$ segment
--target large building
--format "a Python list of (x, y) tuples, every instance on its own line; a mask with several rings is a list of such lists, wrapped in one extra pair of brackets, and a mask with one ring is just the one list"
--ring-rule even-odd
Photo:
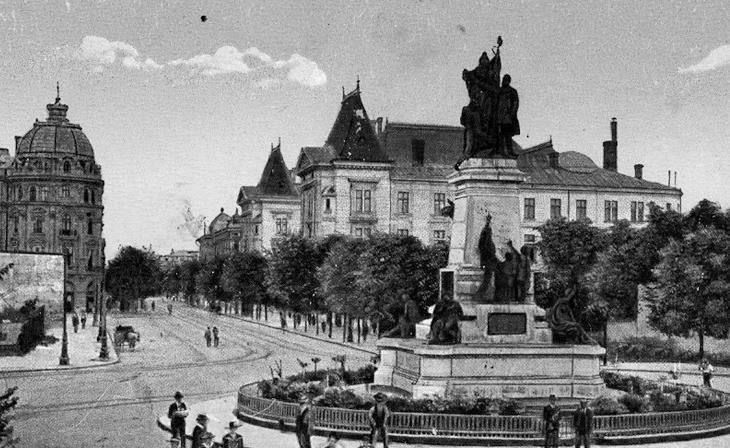
[(281, 151), (281, 141), (277, 146), (272, 148), (258, 184), (254, 186), (242, 186), (238, 192), (237, 203), (241, 210), (240, 215), (237, 208), (233, 216), (227, 215), (222, 207), (220, 213), (212, 220), (204, 235), (198, 239), (201, 260), (206, 260), (214, 256), (222, 256), (235, 251), (248, 250), (262, 251), (271, 249), (272, 242), (277, 238), (300, 231), (300, 197), (291, 172), (286, 166)]
[[(222, 213), (212, 222), (207, 235), (200, 239), (201, 256), (233, 250), (270, 248), (272, 239), (281, 234), (297, 232), (306, 237), (319, 237), (336, 233), (361, 237), (377, 232), (416, 236), (426, 244), (450, 240), (451, 220), (440, 213), (455, 195), (455, 187), (447, 182), (447, 176), (454, 171), (454, 163), (462, 156), (464, 132), (463, 127), (393, 122), (380, 118), (370, 120), (363, 104), (359, 87), (343, 97), (339, 111), (324, 145), (302, 147), (294, 170), (301, 182), (295, 186), (285, 174), (286, 167), (278, 147), (273, 150), (258, 186), (241, 188), (237, 202), (243, 210), (240, 221)], [(518, 156), (517, 165), (527, 176), (520, 188), (522, 244), (533, 244), (538, 237), (538, 227), (550, 218), (563, 216), (569, 219), (589, 219), (597, 226), (606, 227), (623, 218), (640, 227), (648, 214), (649, 203), (681, 210), (681, 189), (643, 179), (643, 165), (637, 163), (632, 176), (617, 172), (618, 148), (617, 123), (614, 118), (610, 124), (610, 139), (603, 143), (603, 167), (599, 166), (584, 154), (572, 151), (558, 152), (551, 140), (526, 149), (514, 144)]]
[(199, 252), (191, 250), (176, 250), (172, 249), (169, 254), (158, 255), (158, 259), (161, 267), (164, 271), (174, 266), (178, 266), (184, 263), (189, 261), (198, 260), (199, 256)]
[(48, 118), (44, 121), (36, 121), (26, 135), (15, 137), (15, 157), (10, 157), (9, 149), (0, 149), (0, 223), (0, 247), (6, 252), (67, 253), (67, 267), (66, 300), (74, 305), (91, 310), (100, 294), (104, 272), (103, 206), (102, 201), (104, 186), (100, 167), (95, 161), (93, 147), (79, 125), (69, 122), (66, 116), (68, 109), (57, 94), (54, 104), (47, 104)]

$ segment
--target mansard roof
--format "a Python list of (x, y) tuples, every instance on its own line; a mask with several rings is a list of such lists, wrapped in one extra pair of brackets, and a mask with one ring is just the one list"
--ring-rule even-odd
[(296, 197), (298, 193), (291, 177), (291, 173), (287, 167), (281, 152), (281, 144), (279, 143), (276, 147), (272, 147), (269, 157), (263, 171), (258, 185), (254, 186), (242, 186), (239, 191), (239, 195), (237, 201), (239, 204), (243, 201), (261, 197)]

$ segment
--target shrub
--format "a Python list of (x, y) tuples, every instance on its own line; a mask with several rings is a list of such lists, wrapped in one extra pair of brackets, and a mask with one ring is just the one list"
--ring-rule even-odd
[[(614, 359), (618, 353), (618, 359), (622, 361), (653, 361), (676, 362), (693, 363), (698, 361), (699, 355), (694, 351), (682, 349), (674, 339), (665, 339), (657, 337), (646, 336), (642, 337), (631, 337), (618, 341), (613, 341), (609, 342), (607, 350), (609, 359)], [(730, 366), (730, 353), (706, 353), (705, 357), (714, 365), (719, 366)]]
[(653, 411), (660, 412), (682, 411), (687, 409), (687, 403), (679, 403), (674, 393), (663, 393), (658, 390), (651, 392), (649, 398), (651, 407)]
[(646, 412), (650, 409), (650, 405), (649, 400), (640, 395), (628, 393), (619, 398), (619, 403), (623, 404), (630, 413), (641, 413)]
[(660, 385), (656, 382), (632, 375), (627, 375), (604, 370), (599, 373), (608, 388), (619, 390), (629, 393), (633, 393), (643, 395), (656, 389), (660, 389)]
[(596, 415), (612, 415), (623, 414), (628, 413), (628, 410), (624, 404), (618, 402), (615, 398), (603, 395), (595, 399), (592, 403), (592, 407)]

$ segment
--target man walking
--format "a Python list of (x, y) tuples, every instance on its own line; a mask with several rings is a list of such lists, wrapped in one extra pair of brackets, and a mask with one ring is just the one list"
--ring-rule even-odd
[(171, 404), (168, 410), (168, 417), (171, 421), (170, 425), (172, 437), (180, 439), (180, 447), (185, 448), (185, 419), (188, 414), (187, 406), (182, 402), (183, 394), (178, 390), (174, 395), (175, 402)]
[(212, 332), (213, 333), (214, 347), (218, 348), (220, 340), (219, 337), (219, 331), (217, 327), (218, 326), (214, 326)]
[(387, 426), (389, 422), (390, 412), (385, 403), (388, 396), (381, 392), (379, 392), (374, 395), (375, 403), (371, 408), (369, 412), (369, 421), (371, 429), (370, 438), (371, 444), (375, 447), (379, 433), (383, 443), (383, 448), (388, 448), (388, 443)]
[(82, 309), (80, 317), (81, 324), (81, 328), (84, 329), (87, 321), (87, 316), (86, 309)]
[(590, 440), (592, 429), (593, 410), (588, 407), (586, 399), (581, 399), (579, 408), (574, 411), (573, 420), (573, 424), (575, 432), (575, 447), (580, 448), (582, 444), (586, 448), (590, 448)]
[(73, 315), (72, 316), (72, 323), (74, 331), (74, 333), (78, 333), (78, 331), (79, 321), (80, 321), (78, 312), (75, 308)]
[(552, 394), (549, 397), (549, 403), (543, 409), (543, 419), (545, 427), (545, 448), (557, 448), (559, 445), (559, 439), (560, 413), (560, 409), (556, 404), (556, 396)]
[(211, 330), (208, 326), (204, 333), (204, 337), (206, 342), (206, 346), (209, 347), (211, 347)]
[(699, 365), (699, 369), (702, 373), (703, 383), (704, 387), (711, 388), (711, 381), (712, 375), (714, 371), (714, 367), (711, 365), (707, 359), (703, 359)]
[(299, 400), (300, 405), (296, 419), (296, 434), (299, 445), (300, 448), (311, 448), (311, 438), (313, 423), (311, 416), (311, 411), (308, 398), (306, 395), (302, 395)]

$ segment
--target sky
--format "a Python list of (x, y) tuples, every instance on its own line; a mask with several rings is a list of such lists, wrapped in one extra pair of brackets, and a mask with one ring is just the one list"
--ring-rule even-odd
[(390, 121), (458, 125), (461, 108), (469, 101), (460, 75), (463, 68), (473, 69), (481, 52), (490, 49), (502, 35), (502, 73), (509, 73), (520, 97), (521, 146), (529, 146), (551, 139), (557, 151), (581, 151), (602, 164), (602, 142), (610, 137), (609, 120), (618, 117), (618, 171), (632, 175), (634, 163), (643, 163), (645, 179), (666, 182), (668, 170), (675, 171), (686, 209), (705, 197), (730, 207), (730, 184), (724, 180), (730, 161), (730, 2), (612, 1), (306, 1), (43, 1), (0, 1), (0, 147), (14, 148), (14, 136), (27, 133), (36, 118), (46, 119), (45, 105), (54, 99), (56, 81), (60, 82), (62, 101), (69, 105), (68, 119), (81, 125), (92, 143), (106, 183), (104, 196), (107, 257), (113, 256), (121, 245), (150, 246), (160, 254), (174, 249), (194, 249), (202, 219), (209, 223), (222, 208), (233, 214), (239, 187), (257, 184), (271, 146), (280, 137), (285, 161), (292, 168), (301, 147), (323, 145), (338, 110), (343, 88), (352, 90), (359, 75), (363, 101), (370, 117), (386, 116)]

